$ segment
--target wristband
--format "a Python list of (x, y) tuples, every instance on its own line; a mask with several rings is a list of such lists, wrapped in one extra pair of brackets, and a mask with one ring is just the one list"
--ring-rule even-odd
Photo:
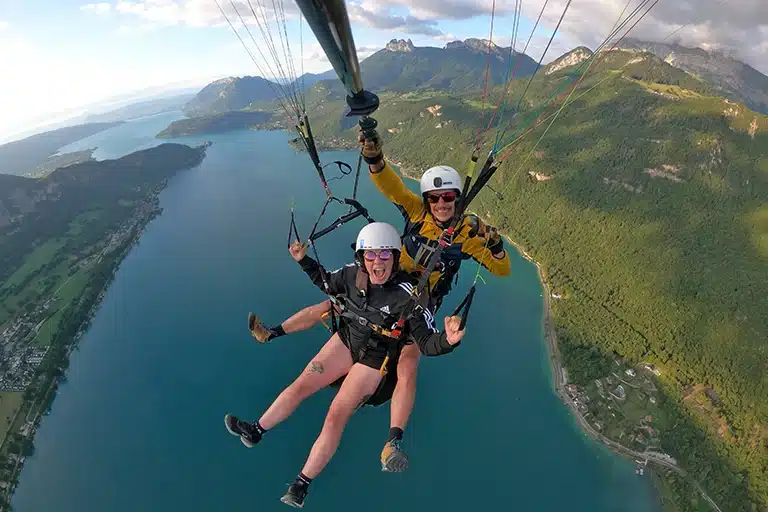
[(367, 164), (372, 165), (376, 164), (382, 161), (383, 159), (383, 152), (379, 152), (376, 156), (372, 157), (370, 157), (363, 155), (364, 160)]

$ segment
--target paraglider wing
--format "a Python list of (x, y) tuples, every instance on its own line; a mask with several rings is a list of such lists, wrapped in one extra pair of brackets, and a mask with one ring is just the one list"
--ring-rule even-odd
[(360, 67), (352, 34), (346, 7), (343, 0), (295, 0), (298, 5), (339, 78), (344, 85), (347, 93), (347, 102), (350, 108), (348, 115), (368, 115), (372, 113), (378, 108), (379, 100), (376, 95), (364, 90)]

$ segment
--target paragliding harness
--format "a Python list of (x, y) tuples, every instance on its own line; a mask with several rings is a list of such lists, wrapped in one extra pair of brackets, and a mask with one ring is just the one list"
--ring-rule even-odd
[[(375, 391), (365, 405), (376, 406), (382, 405), (391, 399), (397, 380), (397, 371), (389, 372), (388, 361), (397, 361), (406, 342), (391, 329), (395, 324), (395, 318), (378, 309), (371, 306), (367, 303), (369, 278), (360, 259), (356, 256), (357, 270), (355, 287), (357, 292), (357, 301), (345, 295), (330, 295), (331, 311), (336, 310), (339, 316), (368, 330), (367, 338), (364, 345), (356, 355), (360, 361), (370, 349), (378, 350), (384, 344), (387, 349), (387, 355), (384, 362), (380, 368), (381, 380)], [(381, 324), (373, 322), (368, 318), (375, 313), (383, 314), (385, 318), (391, 318), (392, 322)], [(339, 387), (346, 377), (341, 377), (330, 386)], [(397, 260), (393, 268), (397, 269)], [(324, 322), (325, 327), (330, 327)]]
[[(460, 248), (449, 246), (445, 252), (450, 252), (449, 257), (442, 257), (434, 269), (440, 273), (440, 278), (429, 291), (431, 305), (434, 313), (440, 308), (443, 299), (451, 290), (453, 285), (458, 283), (458, 273), (462, 258)], [(405, 213), (406, 223), (402, 239), (404, 249), (412, 258), (416, 267), (426, 267), (440, 242), (430, 240), (419, 233), (425, 220), (412, 221)], [(417, 278), (420, 277), (417, 272)]]
[[(428, 295), (430, 274), (437, 269), (443, 251), (452, 244), (453, 238), (457, 225), (463, 220), (466, 209), (469, 204), (493, 175), (498, 167), (494, 164), (493, 155), (489, 154), (475, 182), (471, 183), (478, 158), (478, 153), (476, 149), (471, 156), (470, 163), (462, 190), (462, 194), (457, 198), (456, 214), (447, 227), (442, 232), (437, 245), (432, 252), (427, 263), (422, 269), (418, 284), (412, 290), (410, 300), (396, 323), (393, 332), (398, 337), (402, 336), (404, 327), (408, 317), (422, 299), (422, 294), (425, 289)], [(468, 293), (454, 312), (454, 316), (462, 314), (459, 330), (464, 330), (476, 288), (474, 282)], [(386, 371), (385, 366), (389, 363), (390, 357), (389, 354), (382, 367), (385, 375)]]

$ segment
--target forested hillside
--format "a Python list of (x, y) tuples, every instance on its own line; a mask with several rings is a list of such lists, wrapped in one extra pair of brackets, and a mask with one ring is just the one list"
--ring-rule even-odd
[[(57, 170), (41, 180), (0, 175), (0, 282), (0, 301), (23, 287), (23, 283), (15, 283), (10, 277), (34, 250), (47, 244), (54, 245), (68, 233), (72, 223), (86, 218), (88, 230), (80, 229), (76, 240), (84, 247), (129, 217), (135, 205), (152, 190), (180, 170), (197, 165), (205, 155), (204, 147), (194, 148), (179, 144), (163, 144), (156, 147), (136, 152), (116, 160), (95, 161), (78, 164)], [(5, 303), (6, 311), (0, 306), (0, 326), (8, 314), (13, 313)]]
[[(593, 68), (571, 98), (571, 102), (537, 145), (555, 108), (544, 108), (537, 117), (538, 127), (513, 147), (494, 179), (471, 208), (502, 228), (542, 265), (547, 279), (561, 299), (552, 302), (555, 323), (571, 381), (582, 385), (600, 376), (616, 357), (653, 364), (660, 371), (666, 427), (661, 434), (662, 449), (674, 456), (724, 510), (743, 511), (768, 506), (768, 293), (768, 119), (739, 104), (715, 96), (710, 86), (648, 54), (615, 52)], [(415, 172), (442, 162), (465, 171), (476, 129), (491, 113), (474, 94), (385, 94), (376, 116), (387, 156)], [(573, 67), (535, 78), (518, 111), (518, 99), (528, 79), (513, 82), (505, 115), (507, 139), (572, 71)], [(313, 129), (318, 137), (343, 135), (353, 141), (356, 128), (341, 116), (341, 96), (329, 90), (312, 97)], [(488, 134), (485, 155), (498, 134), (494, 127)], [(695, 506), (682, 495), (678, 504), (684, 511)], [(673, 488), (683, 489), (683, 482), (669, 482)], [(500, 86), (490, 95), (497, 100)]]

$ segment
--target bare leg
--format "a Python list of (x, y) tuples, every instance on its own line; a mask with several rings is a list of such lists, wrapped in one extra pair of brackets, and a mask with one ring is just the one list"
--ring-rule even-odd
[(390, 426), (399, 428), (404, 430), (415, 403), (418, 365), (420, 356), (420, 352), (418, 346), (414, 344), (405, 345), (398, 360), (397, 371), (398, 380), (391, 401), (391, 419)]
[(286, 334), (295, 332), (307, 330), (311, 328), (321, 321), (322, 315), (331, 309), (330, 299), (323, 302), (304, 308), (287, 319), (281, 324)]
[(377, 388), (381, 378), (378, 369), (371, 368), (358, 363), (351, 368), (336, 396), (331, 404), (321, 432), (313, 446), (306, 462), (302, 470), (302, 474), (313, 479), (321, 472), (333, 456), (338, 447), (342, 434), (347, 422), (355, 411), (370, 398)]
[(266, 430), (271, 429), (291, 415), (296, 408), (302, 401), (347, 373), (353, 364), (349, 350), (342, 342), (338, 334), (334, 334), (307, 366), (301, 375), (281, 393), (259, 420), (259, 424)]
[(391, 414), (389, 435), (381, 454), (382, 471), (391, 472), (401, 472), (406, 470), (408, 466), (408, 457), (406, 453), (401, 447), (402, 434), (414, 406), (415, 400), (418, 363), (421, 354), (415, 343), (404, 347), (398, 359), (397, 372), (398, 380), (395, 387), (391, 401)]
[(261, 343), (265, 343), (271, 340), (284, 335), (296, 332), (310, 329), (322, 320), (324, 314), (330, 311), (331, 306), (330, 299), (305, 308), (297, 312), (280, 324), (269, 328), (263, 324), (259, 318), (254, 313), (249, 313), (248, 321), (250, 330), (253, 337)]

